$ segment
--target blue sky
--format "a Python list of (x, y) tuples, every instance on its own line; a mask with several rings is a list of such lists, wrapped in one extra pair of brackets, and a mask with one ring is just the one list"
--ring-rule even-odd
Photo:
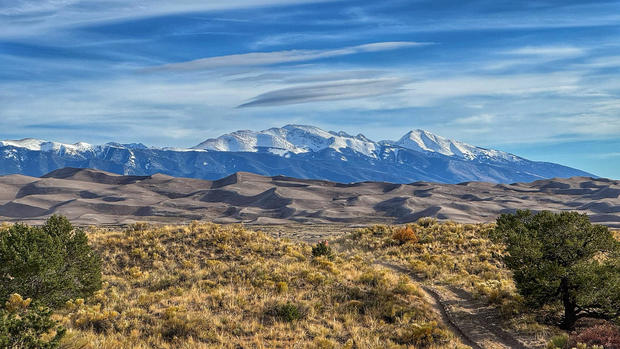
[(452, 1), (383, 0), (379, 1), (279, 0), (175, 1), (153, 0), (0, 0), (0, 140), (33, 137), (66, 142), (140, 142), (155, 146), (192, 146), (206, 139), (238, 129), (261, 129), (293, 123), (311, 124), (330, 130), (362, 133), (372, 139), (397, 139), (410, 129), (419, 128), (472, 144), (509, 151), (531, 159), (558, 162), (607, 177), (620, 178), (620, 1), (504, 1), (500, 0)]

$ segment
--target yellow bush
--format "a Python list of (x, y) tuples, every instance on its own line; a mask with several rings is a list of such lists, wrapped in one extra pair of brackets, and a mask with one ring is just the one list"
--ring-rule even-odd
[(5, 305), (5, 309), (9, 312), (16, 312), (19, 310), (25, 309), (26, 308), (30, 305), (32, 300), (29, 298), (25, 299), (20, 295), (16, 293), (13, 293), (6, 302)]
[(397, 241), (400, 245), (407, 243), (414, 243), (418, 242), (418, 238), (416, 234), (411, 226), (408, 226), (398, 229), (393, 233), (392, 238)]
[(287, 283), (282, 281), (283, 282), (280, 282), (276, 283), (276, 288), (278, 293), (284, 293), (288, 292), (288, 285)]
[(406, 329), (402, 331), (398, 337), (398, 340), (404, 344), (414, 344), (417, 346), (427, 347), (433, 345), (440, 344), (444, 344), (448, 342), (452, 336), (448, 331), (441, 329), (435, 321), (428, 322), (414, 323)]

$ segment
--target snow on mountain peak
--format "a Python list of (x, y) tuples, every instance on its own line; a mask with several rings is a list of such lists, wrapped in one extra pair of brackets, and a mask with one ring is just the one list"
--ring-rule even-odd
[(280, 128), (272, 128), (260, 131), (242, 130), (223, 135), (217, 138), (210, 139), (192, 148), (213, 151), (248, 152), (257, 152), (263, 150), (279, 155), (284, 155), (289, 152), (298, 154), (318, 151), (329, 148), (342, 152), (345, 148), (373, 158), (378, 158), (381, 146), (398, 147), (426, 153), (436, 153), (468, 160), (481, 159), (491, 159), (507, 161), (520, 161), (519, 157), (504, 152), (482, 148), (445, 138), (424, 130), (418, 129), (410, 131), (397, 141), (388, 140), (375, 142), (360, 134), (353, 136), (343, 131), (338, 132), (326, 131), (314, 126), (290, 124)]
[(193, 148), (217, 151), (232, 151), (255, 152), (262, 148), (273, 153), (281, 155), (287, 152), (298, 153), (314, 152), (329, 148), (341, 151), (344, 147), (371, 157), (376, 157), (375, 153), (376, 145), (373, 141), (364, 138), (351, 136), (344, 132), (328, 132), (314, 126), (302, 125), (287, 125), (281, 128), (272, 128), (260, 131), (241, 130), (212, 139), (207, 140)]
[(31, 138), (23, 138), (25, 139), (17, 140), (10, 140), (0, 141), (0, 145), (5, 146), (11, 146), (19, 148), (24, 148), (30, 150), (41, 150), (41, 145), (47, 141)]
[(409, 132), (394, 144), (408, 149), (425, 152), (429, 152), (471, 160), (481, 158), (490, 158), (514, 161), (518, 161), (519, 158), (511, 154), (499, 151), (482, 148), (458, 141), (451, 140), (434, 134), (425, 130), (417, 129)]
[(27, 138), (19, 140), (8, 140), (0, 141), (0, 146), (11, 146), (17, 148), (22, 148), (33, 151), (52, 152), (57, 152), (62, 151), (68, 153), (77, 153), (92, 150), (93, 146), (87, 143), (81, 142), (73, 144), (67, 144), (31, 138)]
[[(412, 130), (396, 141), (385, 141), (375, 142), (360, 134), (353, 136), (343, 131), (338, 132), (326, 131), (314, 126), (289, 124), (281, 128), (272, 128), (260, 131), (242, 130), (223, 135), (217, 138), (209, 139), (190, 149), (197, 150), (237, 152), (254, 152), (265, 151), (282, 156), (291, 153), (297, 154), (319, 151), (330, 148), (340, 152), (347, 150), (356, 152), (375, 159), (381, 156), (381, 149), (399, 147), (426, 153), (435, 153), (468, 160), (479, 160), (522, 161), (519, 157), (500, 151), (481, 148), (458, 141), (451, 140), (420, 129)], [(8, 146), (27, 149), (32, 151), (53, 152), (72, 154), (77, 154), (95, 150), (100, 147), (81, 142), (73, 144), (67, 144), (31, 138), (24, 139), (0, 141), (0, 146)], [(129, 149), (143, 149), (147, 147), (140, 144), (128, 144), (108, 143), (107, 146), (111, 146)]]

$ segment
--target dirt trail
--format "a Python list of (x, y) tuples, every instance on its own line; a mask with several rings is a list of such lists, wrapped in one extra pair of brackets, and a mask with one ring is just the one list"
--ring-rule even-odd
[(422, 284), (419, 277), (404, 267), (384, 262), (376, 262), (381, 266), (406, 275), (419, 282), (420, 287), (425, 291), (426, 297), (430, 303), (441, 315), (443, 321), (461, 340), (465, 344), (477, 349), (505, 348), (526, 349), (532, 347), (525, 345), (508, 332), (502, 329), (500, 325), (501, 317), (497, 310), (481, 301), (474, 299), (472, 295), (461, 289), (452, 288), (434, 287)]

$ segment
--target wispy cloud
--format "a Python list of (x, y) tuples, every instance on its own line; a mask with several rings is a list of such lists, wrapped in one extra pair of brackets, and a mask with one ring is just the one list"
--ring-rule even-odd
[(319, 50), (291, 50), (268, 52), (255, 52), (205, 58), (184, 62), (168, 64), (147, 69), (150, 71), (182, 71), (203, 70), (232, 67), (251, 66), (260, 66), (300, 62), (363, 53), (400, 49), (408, 47), (428, 45), (431, 43), (415, 42), (379, 42), (347, 47), (337, 49)]
[(0, 10), (0, 14), (3, 18), (3, 29), (0, 33), (0, 37), (26, 37), (64, 28), (78, 27), (118, 21), (187, 13), (230, 10), (272, 6), (278, 6), (335, 1), (333, 0), (239, 0), (217, 1), (189, 0), (136, 0), (132, 1), (120, 0), (108, 0), (103, 2), (94, 0), (16, 0), (14, 1), (3, 1)]
[(262, 94), (243, 104), (239, 105), (240, 108), (248, 107), (267, 106), (272, 106), (313, 102), (322, 101), (347, 100), (368, 97), (374, 97), (389, 94), (399, 93), (405, 82), (399, 79), (374, 79), (370, 80), (364, 80), (344, 81), (333, 83), (312, 85), (299, 87), (295, 87), (272, 91)]
[(270, 35), (259, 39), (250, 46), (255, 49), (265, 47), (289, 45), (301, 42), (318, 42), (339, 41), (351, 39), (351, 33), (335, 33), (331, 32), (325, 33), (314, 33), (310, 32), (308, 33), (289, 33)]
[(540, 56), (556, 58), (574, 57), (584, 55), (587, 51), (584, 47), (568, 46), (527, 46), (525, 47), (521, 47), (508, 50), (502, 52), (503, 54), (525, 56)]
[(607, 68), (620, 67), (620, 56), (602, 56), (578, 65), (581, 67), (592, 68)]
[(598, 159), (609, 159), (620, 158), (620, 152), (610, 152), (612, 153), (608, 153), (592, 154), (591, 156)]
[(455, 119), (454, 122), (455, 124), (472, 125), (470, 124), (479, 125), (488, 124), (496, 120), (496, 116), (492, 114), (478, 114), (480, 115), (475, 115), (467, 117), (459, 118)]

